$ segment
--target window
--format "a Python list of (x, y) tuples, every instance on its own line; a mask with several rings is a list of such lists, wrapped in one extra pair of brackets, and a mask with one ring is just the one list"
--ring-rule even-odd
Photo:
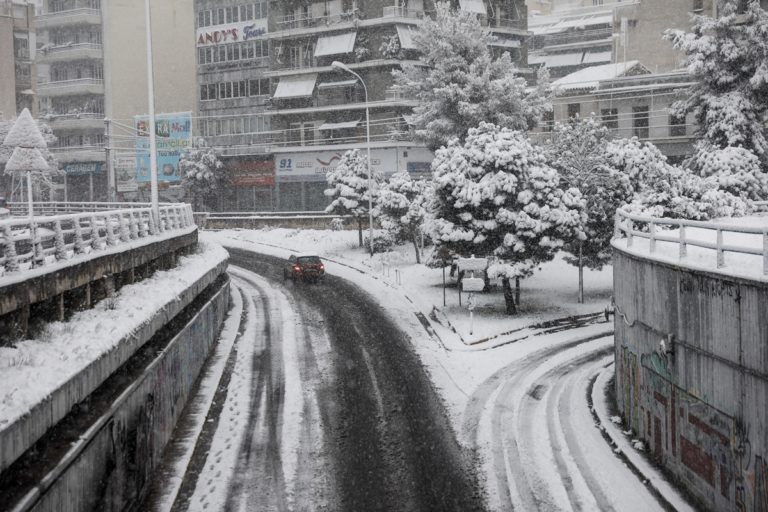
[(552, 110), (544, 112), (541, 122), (541, 126), (542, 130), (546, 132), (550, 132), (553, 130), (554, 120), (554, 113)]
[(649, 106), (641, 106), (639, 107), (633, 107), (633, 135), (639, 137), (637, 138), (645, 139), (649, 137)]
[(693, 10), (694, 12), (698, 12), (703, 11), (703, 0), (693, 0)]
[(270, 95), (270, 90), (269, 79), (250, 79), (249, 82), (249, 95), (253, 96)]
[(675, 137), (686, 136), (686, 120), (685, 116), (678, 116), (673, 114), (669, 116), (670, 136)]
[(618, 130), (618, 108), (610, 108), (608, 109), (601, 109), (601, 118), (603, 125), (607, 128), (611, 130)]
[(576, 117), (580, 115), (581, 107), (582, 106), (578, 103), (573, 103), (575, 104), (568, 104), (568, 118), (572, 118)]

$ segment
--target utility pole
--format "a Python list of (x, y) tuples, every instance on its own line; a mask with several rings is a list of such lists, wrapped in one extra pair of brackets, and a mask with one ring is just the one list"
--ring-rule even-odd
[(105, 148), (105, 155), (107, 168), (108, 184), (108, 202), (116, 202), (116, 181), (114, 165), (111, 145), (112, 141), (111, 136), (111, 119), (105, 118), (105, 137), (106, 141)]

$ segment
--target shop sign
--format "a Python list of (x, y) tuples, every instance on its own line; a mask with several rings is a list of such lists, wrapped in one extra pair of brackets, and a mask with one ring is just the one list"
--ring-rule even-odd
[(105, 171), (107, 166), (102, 162), (72, 162), (70, 163), (63, 164), (63, 170), (68, 175), (85, 175), (99, 173)]
[(134, 192), (138, 190), (138, 183), (136, 177), (136, 158), (131, 156), (121, 156), (115, 159), (116, 188), (117, 192)]
[[(158, 181), (173, 182), (179, 182), (181, 178), (178, 167), (180, 158), (183, 152), (192, 146), (192, 124), (190, 112), (181, 113), (157, 115), (155, 123), (157, 154)], [(136, 136), (136, 178), (139, 183), (150, 181), (149, 130), (148, 116), (137, 116), (135, 120)]]
[(250, 161), (240, 161), (232, 164), (230, 168), (232, 169), (232, 181), (235, 186), (242, 187), (248, 187), (271, 186), (275, 185), (275, 164), (274, 160), (252, 160)]
[(267, 32), (267, 20), (264, 19), (235, 23), (201, 28), (197, 30), (196, 37), (197, 46), (208, 46), (249, 41), (264, 36)]

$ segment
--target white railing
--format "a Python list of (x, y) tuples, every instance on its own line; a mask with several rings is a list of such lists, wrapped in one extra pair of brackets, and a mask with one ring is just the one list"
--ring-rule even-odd
[[(43, 215), (43, 216), (64, 214), (69, 213), (79, 213), (140, 208), (150, 208), (152, 203), (132, 202), (56, 202), (52, 201), (46, 202), (40, 201), (33, 204), (34, 211), (35, 215)], [(13, 215), (17, 215), (22, 216), (27, 215), (29, 205), (25, 202), (10, 202), (6, 205)]]
[(147, 239), (169, 231), (184, 230), (194, 225), (191, 205), (182, 203), (160, 205), (159, 221), (155, 219), (150, 205), (135, 203), (139, 205), (117, 209), (99, 210), (96, 206), (90, 211), (47, 216), (23, 217), (12, 217), (0, 221), (0, 264), (6, 275), (53, 264), (87, 254), (141, 239)]
[[(685, 260), (688, 256), (688, 248), (691, 246), (714, 251), (716, 260), (716, 267), (720, 269), (726, 266), (725, 253), (731, 253), (758, 256), (762, 257), (762, 275), (768, 275), (768, 218), (764, 226), (741, 226), (712, 222), (650, 217), (630, 214), (622, 210), (616, 212), (614, 240), (625, 238), (627, 248), (633, 248), (635, 238), (647, 239), (649, 254), (657, 253), (657, 242), (666, 242), (677, 244), (679, 261)], [(729, 234), (753, 235), (762, 237), (762, 243), (757, 245), (740, 245), (724, 243), (724, 236)], [(715, 241), (690, 238), (688, 232), (689, 228), (693, 228), (715, 232)], [(662, 228), (671, 228), (677, 228), (676, 232), (666, 232)]]

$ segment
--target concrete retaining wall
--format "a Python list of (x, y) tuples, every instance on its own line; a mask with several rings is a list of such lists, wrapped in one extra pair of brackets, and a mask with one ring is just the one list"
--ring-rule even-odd
[[(225, 216), (218, 217), (212, 214), (208, 217), (200, 224), (198, 224), (201, 228), (214, 230), (223, 229), (261, 229), (266, 227), (275, 228), (302, 229), (319, 229), (323, 230), (331, 228), (332, 219), (337, 217), (325, 216), (310, 217), (296, 216), (287, 216), (281, 217), (279, 213), (274, 216), (237, 217)], [(354, 218), (339, 217), (344, 220), (344, 229), (358, 229), (357, 222)], [(364, 227), (368, 225), (367, 218), (364, 222)]]
[(61, 473), (52, 485), (30, 497), (23, 509), (44, 512), (75, 512), (113, 510), (136, 510), (148, 488), (148, 484), (161, 459), (161, 455), (186, 404), (193, 386), (217, 338), (220, 326), (228, 310), (230, 292), (228, 282), (174, 338), (166, 348), (148, 367), (141, 378), (132, 384), (114, 403), (110, 412), (99, 420), (91, 429), (74, 461), (61, 468)]
[(672, 471), (687, 488), (711, 510), (768, 510), (768, 312), (768, 284), (687, 269), (634, 256), (614, 249), (614, 292), (616, 304), (615, 347), (617, 401), (622, 414), (638, 437), (642, 438), (653, 457)]
[(140, 327), (129, 337), (120, 341), (112, 351), (92, 363), (81, 372), (63, 385), (42, 402), (32, 409), (30, 413), (12, 424), (0, 430), (0, 473), (4, 470), (46, 432), (51, 427), (60, 421), (70, 410), (73, 406), (86, 398), (124, 363), (161, 328), (188, 305), (208, 286), (226, 271), (227, 262), (225, 261), (210, 270), (201, 278), (189, 287), (174, 301), (155, 313), (151, 320)]

